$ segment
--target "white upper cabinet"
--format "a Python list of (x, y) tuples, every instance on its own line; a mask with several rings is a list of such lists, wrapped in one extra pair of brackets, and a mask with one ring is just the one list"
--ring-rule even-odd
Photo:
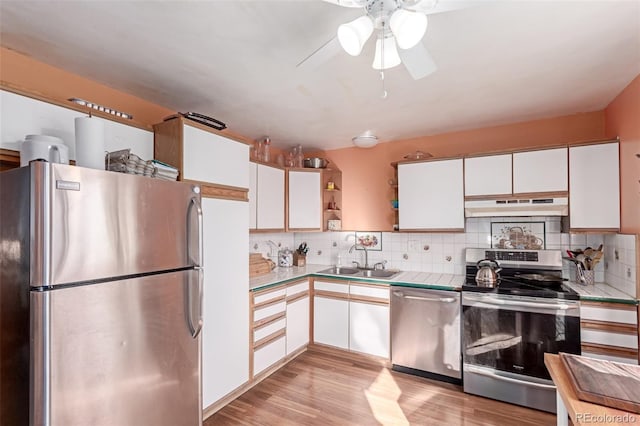
[(261, 164), (250, 162), (250, 182), (248, 195), (250, 212), (250, 229), (269, 230), (285, 230), (285, 171), (282, 169)]
[(412, 163), (398, 164), (399, 230), (464, 230), (464, 200), (463, 159), (452, 159)]
[(249, 188), (249, 169), (246, 165), (249, 159), (249, 149), (247, 145), (201, 129), (185, 124), (183, 130), (183, 160), (184, 164), (183, 179), (193, 180), (241, 188)]
[(321, 170), (297, 171), (289, 170), (288, 175), (288, 199), (289, 203), (288, 210), (288, 229), (295, 230), (322, 230), (322, 204), (321, 181)]
[(255, 230), (257, 227), (257, 170), (258, 164), (251, 162), (249, 164), (249, 186), (248, 191), (249, 213), (249, 229)]
[(513, 154), (513, 194), (549, 192), (564, 192), (568, 191), (568, 148), (559, 148), (543, 150), (523, 152), (518, 152)]
[(570, 147), (569, 152), (570, 224), (571, 229), (585, 229), (620, 230), (620, 181), (619, 158), (619, 143), (606, 143), (590, 145)]
[(285, 170), (260, 164), (257, 164), (257, 228), (260, 229), (285, 230)]
[(512, 194), (512, 154), (503, 154), (501, 155), (496, 155), (466, 158), (464, 159), (465, 189), (465, 196), (492, 195)]

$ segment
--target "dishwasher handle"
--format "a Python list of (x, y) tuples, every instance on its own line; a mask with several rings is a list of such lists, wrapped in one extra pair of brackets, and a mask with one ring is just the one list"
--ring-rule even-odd
[(400, 291), (393, 291), (393, 295), (406, 299), (412, 300), (416, 300), (428, 302), (451, 303), (457, 302), (455, 297), (426, 297), (406, 295)]

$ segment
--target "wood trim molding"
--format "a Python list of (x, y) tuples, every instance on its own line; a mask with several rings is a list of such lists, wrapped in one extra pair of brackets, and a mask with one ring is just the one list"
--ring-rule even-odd
[(638, 359), (638, 350), (636, 349), (607, 345), (592, 343), (584, 343), (584, 341), (581, 345), (583, 351), (589, 352), (597, 354), (608, 355), (614, 356), (634, 359)]
[(243, 188), (211, 183), (201, 182), (200, 181), (184, 180), (186, 182), (200, 185), (202, 197), (232, 200), (246, 202), (248, 202), (248, 188)]
[(255, 229), (251, 229), (248, 231), (252, 234), (269, 233), (275, 233), (286, 232), (284, 227), (282, 228), (273, 228), (265, 229), (267, 228)]
[(274, 314), (252, 323), (254, 332), (271, 324), (281, 320), (286, 317), (286, 311), (282, 311), (282, 312)]
[(388, 306), (390, 303), (388, 299), (379, 298), (375, 297), (358, 295), (350, 295), (349, 300), (349, 301), (353, 302), (370, 304), (377, 305), (381, 305)]
[(271, 293), (284, 290), (287, 286), (286, 284), (280, 284), (275, 286), (250, 292), (250, 293), (254, 295), (254, 297), (257, 296)]
[(377, 288), (387, 288), (387, 290), (390, 286), (388, 283), (372, 284), (373, 283), (354, 281), (349, 281), (350, 286), (364, 287)]
[(570, 228), (570, 232), (573, 233), (618, 233), (620, 229), (621, 228)]
[(580, 301), (581, 306), (585, 306), (597, 308), (614, 309), (618, 310), (635, 311), (637, 306), (634, 304), (627, 304), (610, 302), (598, 301)]
[(633, 324), (627, 324), (611, 322), (595, 320), (581, 320), (580, 324), (582, 328), (625, 334), (636, 335), (638, 332), (638, 327)]
[(0, 89), (37, 100), (79, 112), (84, 114), (88, 114), (118, 123), (148, 131), (153, 132), (152, 126), (146, 125), (134, 120), (129, 120), (117, 117), (116, 116), (76, 104), (66, 99), (62, 99), (49, 97), (42, 94), (13, 84), (0, 79)]
[(309, 292), (308, 290), (296, 294), (291, 296), (287, 296), (286, 301), (287, 304), (291, 304), (303, 299), (307, 297), (309, 297)]
[(277, 297), (278, 298), (271, 299), (255, 304), (254, 305), (254, 311), (255, 311), (274, 305), (281, 303), (286, 302), (286, 295), (282, 295)]
[(283, 328), (261, 339), (254, 343), (253, 348), (254, 352), (262, 348), (286, 335), (286, 330), (287, 329)]
[(378, 356), (336, 347), (320, 343), (314, 343), (316, 342), (308, 344), (308, 350), (326, 354), (329, 355), (335, 355), (337, 350), (341, 354), (339, 355), (350, 358), (355, 361), (361, 362), (365, 359), (383, 367), (391, 368), (392, 366), (390, 359)]
[(461, 156), (457, 155), (459, 156), (443, 157), (432, 157), (423, 159), (415, 160), (405, 160), (394, 162), (391, 163), (391, 166), (395, 168), (400, 165), (429, 162), (449, 160), (464, 159), (464, 156)]
[(349, 294), (323, 290), (315, 290), (314, 293), (314, 297), (320, 297), (332, 299), (343, 300), (349, 301)]

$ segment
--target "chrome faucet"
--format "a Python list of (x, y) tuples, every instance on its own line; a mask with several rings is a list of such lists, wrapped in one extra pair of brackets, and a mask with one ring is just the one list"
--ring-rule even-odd
[(362, 268), (360, 265), (357, 261), (353, 261), (352, 264), (354, 264), (357, 268), (364, 269), (371, 269), (371, 268), (368, 263), (368, 252), (366, 247), (360, 244), (355, 243), (357, 244), (352, 245), (350, 249), (349, 248), (349, 253), (352, 253), (353, 249), (359, 247), (360, 247), (364, 250), (365, 256), (365, 264)]

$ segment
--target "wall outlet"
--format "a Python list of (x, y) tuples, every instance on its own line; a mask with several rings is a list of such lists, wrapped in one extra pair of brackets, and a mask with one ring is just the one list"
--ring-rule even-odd
[(421, 243), (417, 240), (409, 240), (408, 243), (408, 251), (418, 251), (421, 249), (420, 244)]
[(631, 278), (631, 269), (629, 266), (626, 271), (626, 274), (627, 278)]

